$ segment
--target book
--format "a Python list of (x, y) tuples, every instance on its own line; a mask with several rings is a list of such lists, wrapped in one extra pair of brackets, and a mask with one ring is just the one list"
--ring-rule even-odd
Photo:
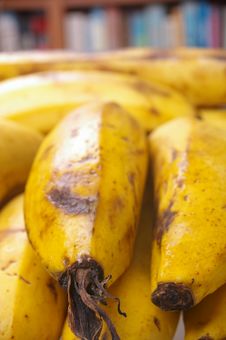
[(184, 24), (185, 40), (185, 45), (188, 46), (192, 47), (193, 46), (197, 46), (198, 25), (198, 3), (194, 1), (186, 1), (181, 4), (181, 8), (183, 17)]
[[(219, 5), (215, 4), (212, 5), (211, 18), (211, 38), (210, 36), (211, 42), (211, 47), (215, 48), (219, 48), (221, 45), (221, 38), (222, 40), (221, 33), (221, 22), (220, 13), (220, 9)], [(222, 21), (222, 25), (224, 25), (224, 24)]]
[(171, 10), (168, 15), (169, 31), (170, 41), (169, 46), (170, 48), (174, 48), (185, 45), (185, 30), (184, 23), (182, 15), (181, 7), (178, 5), (174, 7)]
[(107, 33), (108, 49), (116, 49), (121, 47), (124, 45), (123, 36), (124, 38), (123, 26), (124, 28), (123, 21), (123, 15), (122, 10), (117, 7), (108, 7), (106, 10)]
[(19, 22), (18, 17), (14, 12), (4, 12), (0, 13), (0, 47), (1, 51), (5, 51), (9, 52), (14, 51), (21, 49), (20, 32)]
[(95, 8), (90, 11), (88, 24), (89, 28), (88, 39), (89, 50), (92, 52), (100, 52), (105, 50), (108, 49), (107, 32), (107, 27), (106, 12), (104, 9), (100, 8)]
[(82, 52), (87, 51), (88, 48), (87, 43), (88, 18), (87, 14), (86, 14), (82, 12), (70, 12), (66, 14), (64, 22), (64, 32), (65, 44), (65, 48), (71, 50), (78, 52)]
[(131, 46), (140, 47), (145, 46), (147, 43), (147, 39), (145, 27), (144, 15), (144, 11), (142, 9), (138, 9), (136, 10), (132, 10), (129, 15), (129, 22), (128, 20), (129, 26), (129, 43)]
[(221, 43), (222, 47), (226, 49), (226, 5), (224, 5), (222, 9), (222, 20), (221, 24), (222, 24), (221, 30), (222, 34), (221, 39)]
[(197, 26), (198, 24), (197, 33), (197, 40), (196, 45), (199, 47), (210, 47), (211, 45), (211, 8), (210, 4), (206, 1), (203, 0), (198, 2), (197, 17)]
[(148, 6), (147, 6), (145, 10), (145, 17), (147, 36), (147, 44), (152, 47), (164, 47), (167, 45), (166, 38), (167, 40), (167, 35), (165, 30), (166, 28), (164, 24), (166, 20), (166, 7), (162, 5), (158, 4), (152, 4)]

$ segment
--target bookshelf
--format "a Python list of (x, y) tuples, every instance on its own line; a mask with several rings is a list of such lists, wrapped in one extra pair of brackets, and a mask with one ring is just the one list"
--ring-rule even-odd
[[(4, 0), (0, 2), (0, 10), (30, 11), (41, 10), (45, 13), (48, 23), (47, 32), (49, 43), (49, 47), (55, 49), (60, 49), (64, 47), (63, 34), (61, 25), (58, 23), (63, 22), (63, 17), (66, 11), (72, 9), (83, 8), (87, 8), (95, 6), (103, 6), (105, 7), (113, 5), (114, 6), (138, 6), (142, 5), (149, 4), (157, 1), (149, 0)], [(156, 2), (163, 3), (174, 3), (178, 1), (172, 0), (159, 0)]]
[[(0, 11), (9, 10), (16, 11), (17, 13), (38, 11), (42, 11), (46, 17), (47, 27), (46, 32), (48, 39), (48, 47), (54, 49), (61, 49), (65, 47), (64, 35), (62, 24), (66, 13), (72, 10), (80, 10), (87, 11), (92, 8), (99, 6), (107, 9), (111, 7), (117, 7), (121, 9), (125, 9), (129, 11), (133, 8), (140, 7), (151, 4), (174, 5), (185, 3), (187, 1), (177, 0), (0, 0)], [(209, 3), (214, 4), (223, 4), (225, 7), (224, 21), (226, 22), (226, 0), (208, 0)], [(224, 26), (224, 46), (226, 46), (226, 24)], [(197, 4), (200, 0), (196, 0)]]

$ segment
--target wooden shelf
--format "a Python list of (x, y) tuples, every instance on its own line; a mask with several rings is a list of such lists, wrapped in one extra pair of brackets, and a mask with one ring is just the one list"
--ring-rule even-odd
[(28, 11), (33, 10), (44, 10), (49, 6), (49, 2), (51, 1), (45, 0), (30, 0), (32, 1), (26, 0), (6, 0), (1, 2), (0, 9), (3, 10), (26, 10)]

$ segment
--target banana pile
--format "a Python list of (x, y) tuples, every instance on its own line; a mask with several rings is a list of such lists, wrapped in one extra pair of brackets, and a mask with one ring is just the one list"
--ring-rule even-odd
[(207, 50), (183, 49), (168, 51), (144, 49), (130, 49), (91, 56), (62, 52), (0, 54), (0, 190), (0, 340), (76, 340), (173, 340), (181, 312), (184, 322), (186, 340), (221, 340), (226, 338), (226, 197), (226, 52), (219, 50)]

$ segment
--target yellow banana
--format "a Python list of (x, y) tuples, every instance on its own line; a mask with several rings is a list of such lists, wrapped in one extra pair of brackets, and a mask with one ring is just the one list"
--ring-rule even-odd
[(0, 188), (0, 206), (1, 206), (14, 195), (22, 191), (29, 173), (32, 162), (36, 152), (42, 139), (40, 134), (16, 123), (2, 119), (0, 122)]
[(202, 119), (202, 120), (206, 121), (210, 124), (216, 125), (218, 128), (226, 127), (226, 108), (214, 108), (210, 109), (205, 108), (198, 110), (198, 118)]
[(185, 313), (184, 312), (185, 332), (185, 339), (188, 340), (200, 339), (201, 340), (222, 340), (226, 338), (226, 323), (225, 325), (226, 312), (225, 308), (226, 302), (226, 285), (224, 285), (215, 292), (206, 297), (204, 300), (195, 307)]
[(194, 111), (192, 107), (183, 96), (172, 90), (158, 85), (150, 84), (142, 81), (135, 77), (104, 72), (91, 72), (87, 71), (69, 72), (64, 72), (42, 73), (35, 75), (20, 77), (0, 83), (0, 117), (5, 117), (32, 127), (42, 132), (48, 132), (63, 116), (74, 108), (93, 100), (115, 101), (120, 104), (140, 122), (142, 126), (149, 131), (163, 122), (181, 115), (192, 115)]
[(0, 216), (0, 318), (0, 340), (6, 340), (13, 339), (17, 340), (26, 339), (38, 340), (43, 339), (59, 339), (62, 325), (64, 321), (66, 302), (62, 289), (58, 285), (43, 268), (37, 256), (29, 244), (26, 234), (23, 215), (23, 197), (22, 195), (15, 198), (1, 211)]
[(184, 119), (175, 120), (164, 125), (156, 130), (150, 137), (151, 163), (153, 167), (155, 187), (156, 230), (152, 250), (152, 301), (158, 306), (165, 310), (172, 310), (187, 309), (198, 303), (206, 296), (214, 291), (226, 282), (226, 211), (225, 207), (226, 197), (225, 184), (226, 166), (226, 137), (225, 130), (197, 119)]
[[(152, 200), (150, 195), (151, 189), (150, 183), (147, 184), (143, 204), (137, 237), (134, 250), (133, 258), (129, 268), (109, 289), (110, 294), (119, 298), (123, 309), (127, 315), (126, 319), (121, 318), (111, 302), (106, 306), (106, 310), (117, 329), (121, 340), (171, 340), (175, 332), (178, 320), (179, 313), (169, 313), (162, 311), (150, 302), (149, 292), (150, 290), (150, 281), (149, 274), (151, 237), (152, 205)], [(76, 338), (70, 330), (66, 321), (62, 336), (62, 340), (75, 340)], [(107, 340), (109, 337), (106, 330), (102, 335), (103, 339)]]
[(184, 48), (180, 49), (166, 51), (149, 49), (140, 50), (136, 53), (117, 53), (114, 57), (109, 54), (104, 55), (95, 62), (93, 67), (98, 68), (98, 62), (100, 68), (110, 71), (124, 72), (137, 75), (143, 79), (166, 85), (175, 89), (182, 93), (193, 103), (197, 105), (203, 105), (208, 106), (222, 104), (226, 104), (226, 76), (225, 72), (226, 64), (226, 52), (222, 50), (202, 49), (189, 49)]
[[(91, 339), (99, 334), (102, 323), (97, 314), (104, 318), (109, 325), (109, 320), (97, 302), (104, 300), (107, 295), (104, 288), (105, 284), (104, 275), (112, 274), (112, 283), (127, 269), (131, 259), (146, 173), (148, 155), (145, 134), (137, 122), (117, 105), (112, 103), (103, 104), (99, 103), (93, 103), (74, 112), (65, 118), (47, 137), (39, 150), (30, 175), (26, 189), (25, 210), (26, 223), (29, 236), (34, 248), (53, 277), (58, 280), (63, 286), (67, 286), (69, 298), (69, 312), (71, 327), (81, 338)], [(114, 329), (110, 325), (114, 339), (118, 339)]]

